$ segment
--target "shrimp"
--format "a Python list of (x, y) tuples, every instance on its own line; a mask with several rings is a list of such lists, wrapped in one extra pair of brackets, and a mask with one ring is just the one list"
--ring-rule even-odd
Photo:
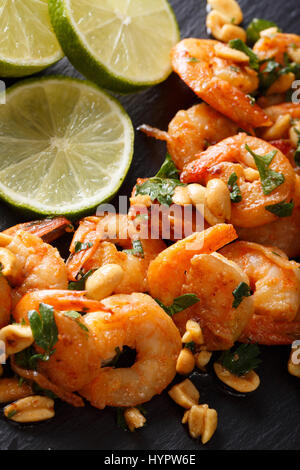
[[(115, 293), (122, 293), (129, 294), (133, 292), (145, 292), (147, 289), (147, 271), (150, 261), (155, 258), (157, 254), (165, 248), (165, 244), (160, 240), (143, 239), (139, 240), (142, 250), (141, 256), (136, 256), (130, 252), (118, 251), (116, 245), (129, 250), (132, 249), (133, 240), (136, 239), (137, 233), (133, 224), (125, 214), (117, 215), (109, 214), (103, 218), (97, 217), (89, 217), (82, 220), (79, 227), (74, 236), (70, 249), (71, 255), (67, 263), (68, 272), (70, 280), (75, 280), (79, 272), (84, 273), (98, 268), (105, 264), (111, 263), (118, 264), (123, 268), (125, 275), (117, 288)], [(75, 247), (78, 242), (85, 243), (88, 248), (79, 252), (75, 252)], [(101, 232), (100, 227), (107, 229), (105, 234)]]
[(107, 358), (113, 358), (116, 353), (116, 348), (122, 349), (125, 345), (137, 351), (136, 362), (129, 368), (118, 368), (106, 367), (101, 369), (96, 378), (81, 390), (80, 394), (90, 401), (93, 406), (102, 409), (106, 406), (116, 406), (121, 407), (135, 406), (149, 401), (154, 395), (159, 394), (166, 388), (173, 379), (176, 373), (176, 362), (182, 346), (179, 332), (169, 316), (164, 312), (152, 298), (147, 295), (139, 293), (128, 295), (115, 295), (102, 301), (105, 307), (113, 311), (113, 316), (105, 318), (97, 313), (90, 313), (85, 316), (85, 323), (96, 337), (97, 345)]
[(4, 276), (0, 273), (0, 329), (9, 324), (10, 319), (10, 315), (12, 303), (11, 293), (11, 289), (7, 281)]
[(278, 149), (269, 166), (271, 170), (281, 174), (284, 178), (283, 182), (268, 194), (264, 194), (261, 181), (257, 171), (257, 178), (249, 181), (244, 169), (248, 167), (256, 170), (256, 166), (252, 156), (247, 150), (246, 145), (256, 154), (262, 156), (274, 151), (276, 149), (266, 141), (241, 133), (236, 136), (228, 138), (209, 148), (204, 152), (199, 154), (197, 159), (186, 166), (181, 175), (181, 181), (185, 183), (197, 182), (206, 184), (209, 179), (216, 178), (220, 178), (227, 184), (232, 173), (236, 173), (238, 177), (237, 183), (240, 189), (242, 200), (231, 204), (231, 216), (230, 223), (240, 227), (257, 227), (277, 220), (277, 216), (266, 210), (266, 206), (277, 204), (286, 201), (290, 202), (294, 197), (296, 186), (296, 178), (295, 173), (288, 159)]
[[(248, 338), (251, 342), (258, 342), (264, 344), (289, 344), (300, 335), (300, 321), (296, 321), (300, 306), (300, 281), (299, 264), (293, 261), (289, 261), (287, 255), (277, 248), (265, 247), (255, 243), (239, 241), (219, 250), (221, 254), (230, 260), (238, 264), (247, 275), (253, 292), (254, 308), (254, 315), (243, 332), (242, 339)], [(275, 330), (272, 329), (275, 324)], [(282, 331), (279, 330), (282, 325)]]
[(254, 242), (267, 246), (275, 246), (279, 248), (291, 258), (300, 256), (300, 207), (295, 207), (291, 216), (279, 219), (271, 223), (259, 227), (249, 228), (245, 228), (235, 227), (235, 228), (240, 239), (245, 241)]
[(258, 40), (255, 44), (253, 48), (254, 53), (258, 56), (260, 60), (274, 59), (277, 62), (282, 65), (285, 65), (285, 54), (287, 54), (291, 60), (295, 62), (300, 63), (299, 58), (300, 36), (294, 34), (280, 33), (273, 33), (269, 35), (265, 35)]
[[(156, 394), (162, 392), (175, 376), (177, 358), (181, 349), (181, 339), (178, 331), (171, 319), (159, 306), (155, 301), (145, 294), (115, 295), (100, 302), (86, 299), (83, 292), (57, 291), (41, 291), (28, 293), (15, 308), (14, 317), (17, 321), (27, 320), (27, 310), (38, 309), (41, 302), (54, 306), (55, 321), (58, 329), (58, 341), (55, 345), (55, 352), (47, 362), (39, 361), (38, 372), (44, 376), (62, 390), (61, 394), (77, 391), (94, 406), (101, 409), (107, 406), (135, 406), (149, 400)], [(124, 345), (137, 350), (137, 359), (132, 367), (119, 369), (108, 366), (109, 362), (114, 359), (118, 350), (122, 351)], [(85, 329), (80, 328), (77, 322), (67, 315), (69, 310), (86, 311), (79, 321)]]
[(235, 135), (238, 131), (238, 125), (205, 103), (200, 103), (186, 110), (179, 110), (169, 124), (168, 132), (161, 131), (146, 125), (140, 126), (139, 130), (141, 130), (148, 135), (167, 142), (168, 151), (178, 169), (182, 170), (184, 166), (194, 160), (197, 153), (204, 151), (208, 146), (216, 143), (230, 136)]
[(27, 291), (47, 288), (54, 289), (66, 289), (68, 284), (67, 271), (65, 264), (57, 249), (44, 242), (37, 236), (29, 232), (17, 230), (13, 236), (7, 235), (5, 249), (13, 255), (14, 260), (9, 278), (12, 288), (12, 301), (14, 306)]
[(171, 58), (173, 69), (190, 88), (202, 99), (222, 114), (238, 124), (241, 128), (248, 132), (253, 133), (253, 128), (269, 126), (272, 122), (260, 107), (251, 100), (247, 94), (254, 92), (258, 87), (258, 74), (246, 64), (237, 63), (231, 59), (227, 59), (218, 56), (218, 49), (221, 44), (217, 41), (189, 38), (181, 41), (171, 50)]
[(41, 220), (36, 220), (19, 224), (9, 228), (3, 231), (2, 233), (12, 236), (21, 230), (31, 233), (41, 238), (44, 242), (49, 243), (57, 239), (66, 232), (71, 232), (73, 228), (70, 221), (64, 217), (48, 217)]
[(156, 298), (165, 305), (171, 305), (175, 298), (187, 293), (194, 294), (199, 298), (199, 302), (172, 317), (179, 330), (184, 333), (187, 320), (192, 319), (200, 323), (203, 333), (206, 347), (210, 350), (229, 349), (241, 334), (253, 313), (253, 301), (251, 297), (244, 298), (237, 308), (232, 304), (234, 299), (233, 292), (242, 283), (250, 284), (247, 275), (235, 264), (219, 254), (214, 252), (237, 237), (232, 225), (218, 224), (200, 233), (196, 233), (185, 239), (177, 242), (159, 254), (155, 260), (150, 263), (148, 274), (149, 291), (152, 297)]

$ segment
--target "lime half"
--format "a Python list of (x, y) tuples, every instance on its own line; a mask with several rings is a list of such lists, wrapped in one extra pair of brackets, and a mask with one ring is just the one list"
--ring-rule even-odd
[(76, 68), (91, 80), (103, 87), (121, 93), (131, 92), (163, 81), (171, 73), (170, 50), (180, 39), (179, 29), (172, 9), (166, 0), (49, 0), (49, 10), (53, 26), (62, 47), (65, 53)]
[(6, 77), (10, 76), (14, 77), (25, 76), (39, 71), (47, 67), (62, 58), (63, 54), (52, 28), (48, 10), (48, 0), (0, 0), (0, 77)]
[(23, 81), (8, 89), (6, 105), (0, 106), (0, 196), (15, 206), (44, 214), (63, 214), (75, 216), (95, 207), (115, 194), (125, 177), (131, 163), (133, 148), (133, 129), (130, 119), (117, 101), (90, 83), (66, 77), (50, 77)]

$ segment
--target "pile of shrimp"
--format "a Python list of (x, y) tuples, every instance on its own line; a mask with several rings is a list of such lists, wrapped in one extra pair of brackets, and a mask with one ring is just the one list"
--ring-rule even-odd
[[(281, 33), (273, 29), (263, 32), (253, 48), (260, 68), (252, 68), (248, 55), (216, 40), (188, 38), (183, 40), (170, 51), (173, 70), (203, 101), (186, 110), (179, 110), (165, 132), (145, 124), (141, 128), (146, 134), (166, 142), (173, 174), (169, 177), (160, 173), (156, 179), (139, 179), (133, 189), (129, 213), (88, 216), (79, 221), (70, 245), (70, 255), (66, 261), (50, 243), (64, 233), (75, 230), (65, 217), (51, 218), (18, 225), (0, 233), (0, 338), (6, 343), (11, 369), (26, 382), (25, 397), (34, 393), (27, 388), (34, 383), (74, 406), (84, 406), (84, 399), (100, 410), (108, 406), (139, 411), (135, 408), (161, 393), (170, 385), (177, 373), (189, 375), (202, 353), (230, 350), (236, 342), (269, 345), (290, 345), (300, 337), (300, 265), (293, 259), (300, 254), (300, 105), (283, 102), (282, 80), (270, 90), (260, 91), (259, 76), (266, 74), (268, 59), (284, 66), (288, 56), (294, 65), (300, 63), (300, 37)], [(140, 188), (154, 180), (170, 185), (169, 195), (174, 206), (190, 206), (192, 217), (188, 232), (176, 237), (173, 225), (169, 237), (163, 234), (161, 218), (156, 220), (156, 237), (150, 237), (151, 207), (163, 205), (157, 191), (153, 198), (151, 191), (141, 193)], [(45, 356), (46, 349), (32, 329), (32, 311), (41, 316), (45, 306), (52, 311), (57, 336), (50, 352)], [(119, 366), (118, 360), (127, 347), (136, 353), (132, 365)], [(35, 368), (20, 362), (19, 354), (25, 351), (37, 358)], [(182, 350), (189, 358), (191, 367), (182, 366)], [(198, 212), (202, 217), (202, 230), (195, 226), (195, 219)], [(197, 300), (182, 306), (179, 301), (192, 297)], [(193, 343), (193, 353), (185, 344)], [(141, 207), (146, 224), (142, 224)], [(168, 220), (174, 225), (175, 216)]]

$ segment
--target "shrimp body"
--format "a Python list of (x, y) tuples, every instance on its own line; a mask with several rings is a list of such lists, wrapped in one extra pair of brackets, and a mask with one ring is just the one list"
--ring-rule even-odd
[(253, 312), (253, 303), (251, 297), (246, 298), (235, 308), (233, 304), (233, 292), (241, 282), (249, 283), (247, 276), (235, 263), (229, 262), (222, 256), (214, 252), (237, 237), (231, 225), (219, 224), (201, 233), (195, 234), (174, 244), (159, 254), (157, 258), (151, 262), (148, 273), (148, 282), (151, 296), (159, 300), (166, 305), (171, 305), (175, 298), (187, 293), (194, 294), (199, 298), (199, 302), (181, 312), (174, 315), (173, 320), (183, 334), (187, 320), (192, 319), (200, 323), (204, 336), (205, 344), (209, 350), (228, 349), (233, 345), (245, 327)]
[(90, 401), (93, 406), (101, 409), (107, 406), (134, 406), (149, 401), (153, 396), (162, 392), (174, 378), (176, 371), (176, 361), (181, 349), (181, 339), (178, 331), (171, 319), (158, 305), (155, 301), (145, 294), (134, 294), (130, 295), (115, 295), (104, 300), (103, 304), (114, 313), (109, 317), (96, 312), (87, 314), (84, 320), (86, 325), (93, 334), (95, 347), (102, 352), (103, 358), (112, 359), (116, 354), (116, 348), (122, 349), (125, 345), (137, 351), (136, 362), (130, 368), (120, 368), (104, 367), (97, 373), (97, 377), (81, 390), (80, 394)]
[(0, 328), (2, 328), (7, 325), (9, 325), (12, 302), (11, 293), (11, 289), (7, 281), (4, 276), (0, 274)]
[(280, 33), (274, 33), (276, 34), (265, 35), (258, 40), (254, 45), (253, 50), (260, 60), (273, 59), (280, 64), (285, 65), (285, 54), (287, 53), (293, 61), (298, 62), (295, 58), (295, 51), (300, 48), (300, 36), (294, 34)]
[(244, 64), (236, 63), (230, 59), (219, 58), (217, 53), (218, 41), (189, 38), (181, 41), (174, 47), (171, 53), (171, 58), (173, 69), (194, 92), (207, 103), (221, 113), (236, 123), (242, 128), (249, 132), (253, 132), (253, 128), (267, 126), (272, 123), (260, 107), (252, 103), (247, 94), (251, 93), (258, 88), (258, 76), (256, 72)]
[(229, 259), (237, 263), (248, 276), (253, 291), (254, 307), (255, 311), (253, 316), (240, 337), (245, 341), (258, 342), (264, 344), (288, 344), (300, 336), (300, 322), (296, 320), (300, 306), (300, 283), (299, 264), (289, 260), (284, 253), (276, 248), (269, 248), (253, 243), (240, 241), (232, 244), (222, 249), (221, 253)]
[(68, 284), (67, 273), (66, 267), (57, 249), (48, 244), (43, 242), (41, 238), (31, 233), (20, 230), (12, 237), (11, 241), (5, 248), (15, 255), (17, 267), (14, 275), (13, 288), (13, 305), (15, 305), (22, 296), (28, 291), (42, 289), (66, 289)]
[(296, 175), (287, 157), (278, 149), (269, 167), (272, 170), (282, 174), (285, 180), (269, 194), (264, 194), (261, 181), (259, 177), (253, 181), (249, 181), (244, 173), (243, 168), (247, 168), (257, 169), (253, 158), (246, 148), (247, 144), (252, 151), (259, 155), (265, 155), (275, 150), (273, 146), (263, 140), (241, 133), (236, 136), (228, 138), (209, 148), (204, 152), (199, 154), (197, 159), (186, 166), (181, 175), (181, 181), (185, 183), (190, 183), (197, 182), (205, 185), (211, 178), (220, 178), (227, 184), (231, 174), (235, 172), (238, 177), (237, 183), (241, 191), (242, 201), (230, 204), (232, 209), (230, 222), (235, 225), (241, 227), (255, 227), (269, 223), (277, 219), (277, 216), (266, 210), (266, 206), (276, 204), (293, 199), (295, 193)]
[[(160, 240), (141, 239), (140, 243), (144, 252), (141, 257), (133, 255), (131, 252), (119, 251), (116, 245), (129, 250), (132, 248), (132, 240), (130, 237), (130, 222), (126, 215), (109, 215), (101, 219), (96, 217), (83, 219), (78, 230), (75, 234), (72, 242), (71, 249), (72, 254), (67, 263), (69, 278), (72, 280), (76, 279), (77, 273), (81, 270), (85, 272), (96, 269), (106, 264), (116, 264), (120, 265), (125, 273), (115, 293), (120, 293), (145, 292), (147, 289), (147, 271), (150, 261), (155, 258), (157, 254), (165, 248), (165, 244)], [(75, 253), (74, 248), (76, 242), (86, 243), (90, 242), (91, 247), (81, 252)], [(101, 233), (98, 225), (100, 221), (109, 230), (105, 238)], [(133, 232), (134, 234), (134, 227), (132, 227)]]

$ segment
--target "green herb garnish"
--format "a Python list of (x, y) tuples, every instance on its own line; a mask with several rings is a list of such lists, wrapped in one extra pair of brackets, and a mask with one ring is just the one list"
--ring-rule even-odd
[(108, 362), (101, 366), (104, 367), (115, 367), (122, 353), (122, 352), (119, 347), (115, 347), (116, 355)]
[(232, 202), (237, 203), (241, 201), (242, 199), (242, 195), (239, 187), (237, 183), (238, 177), (236, 173), (234, 171), (230, 176), (227, 184), (230, 192), (230, 198)]
[(74, 249), (74, 253), (80, 253), (78, 252), (84, 251), (92, 247), (93, 245), (94, 244), (90, 242), (86, 243), (83, 243), (79, 241), (76, 241), (75, 244)]
[(298, 142), (297, 147), (294, 154), (294, 160), (296, 164), (296, 165), (300, 167), (300, 131), (295, 127), (294, 126), (294, 130), (298, 136)]
[(66, 311), (65, 313), (64, 311), (64, 316), (65, 316), (76, 321), (76, 322), (81, 329), (86, 332), (89, 332), (88, 328), (82, 323), (79, 320), (81, 319), (81, 315), (79, 312), (75, 311)]
[(259, 71), (259, 60), (256, 54), (240, 39), (234, 39), (230, 41), (229, 41), (228, 45), (232, 48), (240, 51), (246, 54), (249, 58), (249, 67), (256, 71)]
[(144, 258), (144, 253), (142, 244), (140, 240), (133, 240), (132, 244), (134, 248), (130, 249), (123, 250), (123, 252), (130, 254), (131, 254), (137, 257)]
[(9, 419), (11, 419), (17, 412), (18, 411), (14, 409), (12, 410), (8, 413), (6, 417)]
[(266, 206), (265, 209), (275, 215), (279, 217), (288, 217), (292, 215), (294, 207), (294, 202), (292, 201), (288, 203), (284, 201), (281, 202), (276, 204)]
[(256, 368), (257, 368), (261, 361), (259, 358), (260, 351), (259, 347), (255, 344), (240, 344), (235, 350), (225, 351), (222, 353), (218, 361), (220, 363), (228, 370), (235, 375), (240, 376), (244, 375)]
[(234, 298), (232, 305), (233, 308), (238, 308), (238, 307), (241, 303), (243, 300), (243, 298), (251, 296), (251, 290), (249, 285), (242, 281), (232, 293)]
[(191, 57), (193, 56), (189, 57), (186, 59), (188, 61), (186, 62), (195, 63), (199, 62), (199, 59), (195, 57)]
[(160, 306), (168, 315), (172, 317), (174, 314), (178, 313), (195, 304), (201, 300), (194, 294), (185, 294), (181, 296), (174, 299), (173, 303), (170, 307), (165, 305), (157, 299), (155, 299), (156, 301)]
[(194, 341), (190, 341), (192, 342), (184, 343), (184, 347), (191, 350), (194, 354), (195, 350), (195, 343)]
[(267, 154), (262, 156), (257, 154), (246, 144), (245, 147), (249, 153), (253, 156), (256, 166), (259, 172), (263, 191), (264, 194), (267, 195), (269, 194), (279, 186), (284, 183), (285, 179), (284, 175), (276, 172), (268, 168), (277, 152), (277, 150), (274, 150)]
[(167, 153), (164, 161), (160, 169), (156, 175), (155, 174), (156, 177), (172, 179), (178, 179), (179, 171), (176, 167), (169, 153)]
[(45, 351), (43, 355), (38, 354), (38, 358), (44, 361), (47, 361), (55, 351), (54, 346), (58, 340), (58, 330), (55, 321), (54, 314), (54, 310), (52, 306), (40, 302), (39, 308), (39, 312), (35, 310), (28, 311), (28, 318), (29, 322), (33, 335), (36, 345), (40, 347)]
[(260, 38), (260, 32), (270, 28), (273, 27), (277, 27), (278, 31), (281, 31), (275, 23), (271, 21), (262, 19), (254, 18), (247, 28), (247, 44), (248, 42), (251, 46), (252, 45), (257, 42)]
[(82, 271), (80, 271), (77, 277), (79, 277), (79, 279), (78, 280), (69, 282), (68, 289), (71, 290), (79, 290), (77, 291), (84, 290), (85, 288), (85, 283), (87, 279), (95, 270), (94, 269), (87, 271), (84, 275)]

